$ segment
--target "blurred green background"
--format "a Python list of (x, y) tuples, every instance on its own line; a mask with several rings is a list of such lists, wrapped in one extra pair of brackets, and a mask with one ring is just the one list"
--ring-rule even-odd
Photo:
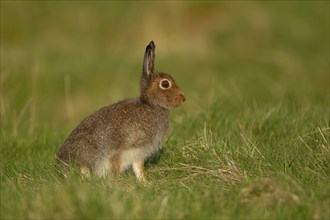
[(139, 90), (139, 80), (145, 47), (153, 39), (156, 44), (156, 69), (170, 73), (174, 77), (187, 96), (187, 101), (180, 112), (192, 114), (204, 112), (215, 103), (219, 103), (219, 112), (222, 105), (231, 105), (239, 107), (243, 103), (306, 103), (310, 105), (323, 105), (329, 101), (329, 2), (325, 1), (234, 1), (206, 1), (156, 1), (123, 2), (108, 1), (1, 1), (1, 122), (3, 135), (16, 133), (22, 127), (28, 127), (30, 135), (37, 128), (69, 130), (85, 116), (105, 105), (126, 98), (138, 96)]

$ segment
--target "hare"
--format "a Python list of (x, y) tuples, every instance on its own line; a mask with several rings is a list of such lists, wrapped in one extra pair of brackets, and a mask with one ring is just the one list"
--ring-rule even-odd
[(170, 75), (162, 72), (155, 71), (154, 67), (155, 55), (155, 45), (152, 40), (146, 48), (143, 65), (143, 71), (140, 84), (141, 88), (140, 97), (135, 99), (128, 99), (102, 108), (83, 120), (71, 133), (59, 150), (57, 154), (57, 160), (64, 170), (68, 170), (72, 165), (78, 168), (83, 176), (89, 176), (92, 172), (99, 176), (104, 176), (110, 173), (113, 178), (118, 178), (119, 174), (131, 166), (137, 178), (141, 183), (146, 181), (144, 170), (144, 161), (149, 157), (160, 149), (164, 138), (168, 130), (169, 124), (169, 110), (180, 106), (185, 100), (185, 96)]

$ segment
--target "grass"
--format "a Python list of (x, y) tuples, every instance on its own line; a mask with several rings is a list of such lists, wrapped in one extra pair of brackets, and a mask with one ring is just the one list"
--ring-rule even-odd
[[(81, 2), (1, 1), (1, 212), (0, 219), (58, 219), (143, 218), (207, 219), (214, 218), (247, 219), (329, 219), (330, 148), (329, 99), (329, 1), (255, 2), (251, 1), (237, 2)], [(83, 118), (103, 106), (125, 98), (137, 96), (144, 49), (149, 40), (154, 40), (157, 46), (156, 68), (172, 74), (188, 98), (183, 107), (172, 112), (170, 131), (164, 143), (162, 152), (146, 163), (146, 172), (150, 184), (142, 185), (137, 182), (132, 172), (125, 173), (118, 181), (112, 182), (108, 179), (82, 179), (75, 174), (64, 180), (54, 166), (54, 155), (69, 133)]]

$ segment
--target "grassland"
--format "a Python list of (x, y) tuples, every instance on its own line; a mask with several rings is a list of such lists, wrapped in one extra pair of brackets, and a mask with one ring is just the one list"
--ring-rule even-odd
[[(217, 218), (246, 219), (329, 219), (330, 190), (329, 68), (329, 1), (205, 2), (100, 2), (18, 1), (1, 1), (1, 212), (0, 219), (41, 219), (160, 218), (204, 219)], [(137, 96), (144, 48), (151, 39), (157, 44), (156, 68), (170, 73), (185, 92), (187, 100), (183, 107), (172, 112), (170, 131), (165, 141), (162, 152), (145, 165), (149, 184), (140, 185), (131, 172), (127, 172), (117, 181), (96, 178), (82, 179), (75, 174), (64, 180), (54, 166), (54, 155), (69, 133), (83, 118), (101, 107), (124, 98)]]

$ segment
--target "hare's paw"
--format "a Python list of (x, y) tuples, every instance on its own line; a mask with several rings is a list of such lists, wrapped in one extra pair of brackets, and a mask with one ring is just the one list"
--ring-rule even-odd
[(138, 180), (142, 183), (146, 184), (147, 182), (144, 171), (144, 160), (140, 160), (140, 161), (133, 162), (132, 166), (133, 168), (133, 170)]

